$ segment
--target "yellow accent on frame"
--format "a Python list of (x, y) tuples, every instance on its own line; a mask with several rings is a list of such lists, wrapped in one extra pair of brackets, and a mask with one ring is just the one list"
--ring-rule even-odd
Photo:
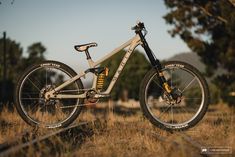
[(108, 68), (105, 68), (104, 74), (106, 75), (104, 76), (108, 76), (109, 70)]
[(164, 87), (168, 94), (169, 93), (171, 92), (171, 90), (170, 86), (166, 83), (162, 84), (164, 85)]

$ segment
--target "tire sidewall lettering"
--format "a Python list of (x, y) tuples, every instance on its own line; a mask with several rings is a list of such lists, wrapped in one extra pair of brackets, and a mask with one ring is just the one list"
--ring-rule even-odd
[(40, 67), (55, 67), (59, 68), (61, 66), (59, 64), (51, 63), (44, 63), (40, 64)]
[(168, 64), (170, 65), (165, 65), (166, 69), (168, 67), (175, 67), (184, 68), (184, 65), (180, 64)]

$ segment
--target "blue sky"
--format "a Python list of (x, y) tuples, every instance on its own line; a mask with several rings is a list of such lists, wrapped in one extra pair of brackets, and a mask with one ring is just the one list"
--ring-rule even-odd
[[(30, 44), (40, 41), (47, 49), (46, 58), (52, 60), (57, 60), (66, 63), (77, 71), (87, 68), (86, 58), (84, 54), (78, 53), (72, 48), (76, 44), (81, 44), (91, 42), (98, 42), (98, 47), (90, 49), (90, 53), (94, 61), (97, 60), (135, 35), (134, 33), (130, 28), (135, 25), (137, 20), (143, 21), (148, 31), (147, 40), (151, 48), (159, 59), (166, 59), (178, 53), (190, 51), (184, 42), (178, 38), (173, 38), (166, 32), (171, 28), (165, 22), (162, 16), (166, 14), (167, 10), (162, 0), (36, 0), (15, 0), (13, 4), (11, 4), (12, 0), (0, 0), (0, 38), (2, 35), (3, 30), (7, 32), (7, 36), (19, 42), (25, 51)], [(138, 48), (143, 51), (142, 47)]]

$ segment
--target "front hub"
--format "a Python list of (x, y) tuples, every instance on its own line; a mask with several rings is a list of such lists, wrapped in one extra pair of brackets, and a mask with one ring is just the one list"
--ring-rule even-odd
[(177, 88), (173, 88), (173, 89), (170, 94), (171, 94), (172, 97), (175, 103), (178, 104), (181, 102), (182, 98), (182, 92)]
[(167, 103), (167, 104), (171, 105), (180, 104), (182, 100), (182, 93), (179, 89), (175, 88), (172, 88), (172, 89), (171, 93), (164, 92), (163, 97), (163, 98)]

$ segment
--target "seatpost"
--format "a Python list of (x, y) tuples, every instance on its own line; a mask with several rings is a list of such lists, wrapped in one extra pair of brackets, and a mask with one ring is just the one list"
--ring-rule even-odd
[(90, 69), (91, 68), (95, 67), (94, 66), (94, 64), (93, 60), (92, 60), (88, 50), (88, 48), (85, 52)]
[(91, 57), (89, 53), (88, 48), (85, 52), (87, 59), (87, 60), (91, 59)]

